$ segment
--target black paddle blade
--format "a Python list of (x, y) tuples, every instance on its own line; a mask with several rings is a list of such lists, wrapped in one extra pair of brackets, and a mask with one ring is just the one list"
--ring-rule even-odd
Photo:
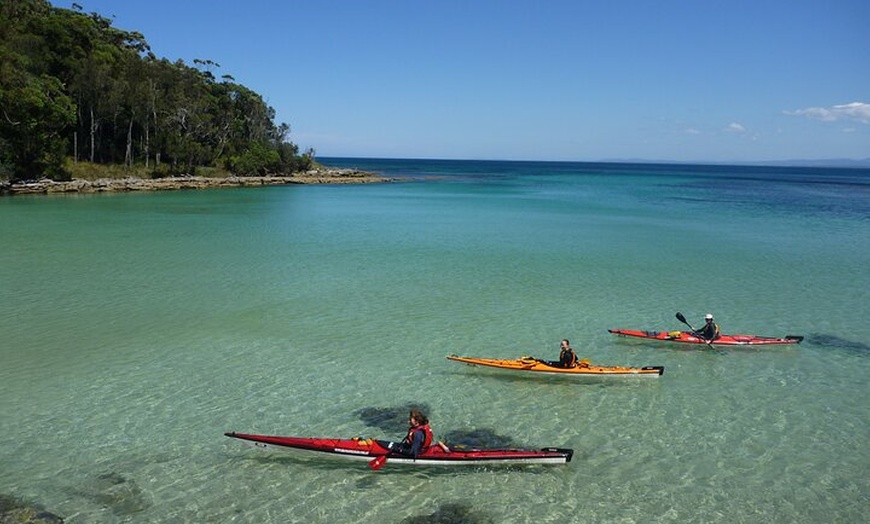
[(683, 323), (687, 323), (685, 318), (681, 312), (677, 312), (676, 314), (676, 318), (681, 322)]

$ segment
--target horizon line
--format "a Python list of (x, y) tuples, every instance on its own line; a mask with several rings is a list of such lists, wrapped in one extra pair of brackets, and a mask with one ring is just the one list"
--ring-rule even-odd
[(843, 168), (870, 168), (870, 157), (859, 159), (842, 158), (820, 159), (799, 159), (752, 161), (722, 161), (700, 160), (666, 160), (632, 159), (571, 160), (512, 159), (482, 158), (413, 157), (356, 156), (358, 155), (345, 156), (325, 155), (319, 158), (374, 160), (442, 161), (477, 162), (541, 162), (564, 163), (627, 164), (697, 165), (738, 166), (752, 166), (767, 167), (771, 166), (792, 167), (820, 167)]

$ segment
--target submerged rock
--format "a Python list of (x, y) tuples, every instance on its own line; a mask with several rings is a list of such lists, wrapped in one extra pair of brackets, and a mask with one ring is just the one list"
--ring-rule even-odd
[(106, 508), (116, 515), (128, 515), (140, 512), (148, 508), (152, 505), (148, 496), (135, 482), (128, 479), (119, 473), (113, 471), (98, 475), (94, 481), (74, 490), (75, 494), (93, 501), (101, 506)]
[(30, 504), (8, 495), (0, 494), (0, 524), (61, 524), (65, 521), (60, 517), (36, 505)]

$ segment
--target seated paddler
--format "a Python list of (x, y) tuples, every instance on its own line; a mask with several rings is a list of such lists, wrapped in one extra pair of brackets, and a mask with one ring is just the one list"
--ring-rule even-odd
[(402, 455), (415, 458), (429, 448), (433, 441), (433, 434), (430, 427), (428, 418), (419, 410), (414, 409), (409, 412), (409, 429), (407, 434), (399, 446), (392, 450)]
[(560, 344), (560, 354), (559, 361), (549, 362), (549, 365), (562, 368), (574, 368), (577, 364), (577, 357), (568, 339), (563, 339)]
[(719, 327), (715, 322), (712, 314), (709, 313), (705, 315), (705, 323), (703, 327), (696, 332), (697, 336), (705, 340), (710, 341), (717, 339), (720, 335), (720, 331)]

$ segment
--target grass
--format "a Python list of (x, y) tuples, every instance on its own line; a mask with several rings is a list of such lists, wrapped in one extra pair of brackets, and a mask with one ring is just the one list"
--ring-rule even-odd
[[(69, 172), (72, 179), (93, 181), (99, 179), (117, 179), (132, 178), (149, 179), (164, 178), (169, 176), (168, 167), (165, 163), (160, 169), (156, 169), (152, 166), (147, 168), (143, 165), (128, 166), (115, 164), (99, 164), (83, 161), (75, 162), (68, 158), (64, 168)], [(233, 174), (221, 168), (211, 167), (197, 167), (194, 174), (201, 177), (216, 178), (224, 178)]]

